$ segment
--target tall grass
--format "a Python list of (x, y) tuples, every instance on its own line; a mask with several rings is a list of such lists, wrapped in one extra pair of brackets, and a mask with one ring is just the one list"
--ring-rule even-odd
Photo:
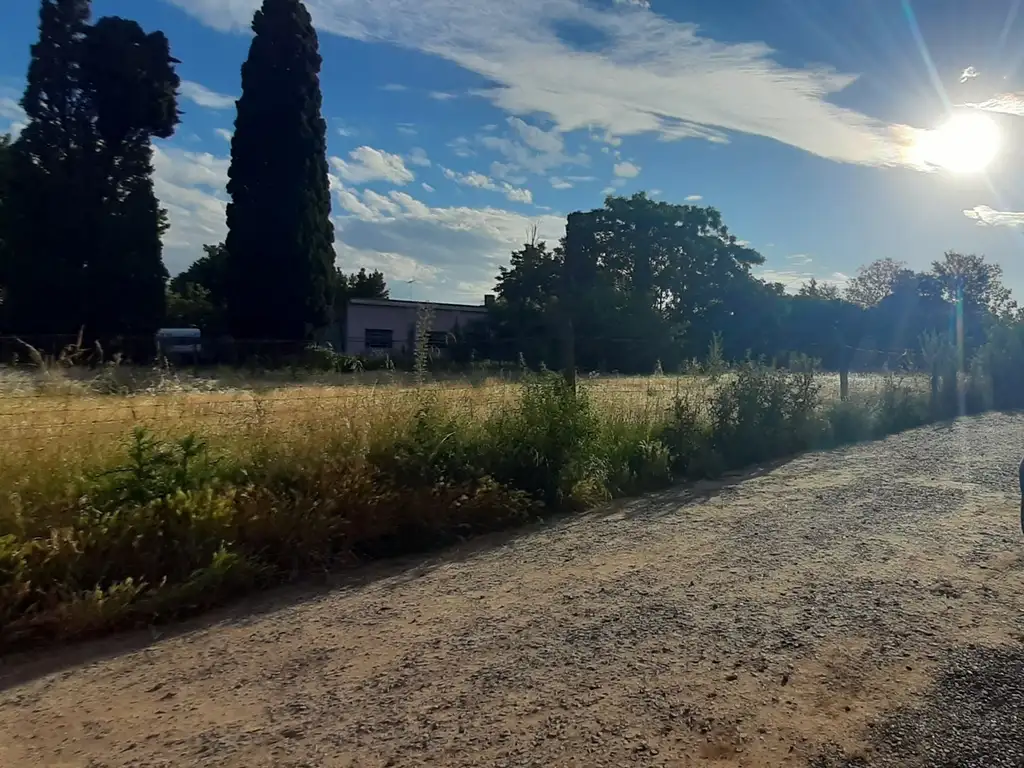
[(829, 392), (831, 381), (805, 361), (787, 371), (750, 362), (706, 375), (584, 382), (574, 394), (557, 375), (545, 374), (465, 385), (389, 382), (342, 388), (321, 383), (219, 391), (166, 380), (139, 390), (106, 386), (100, 395), (92, 382), (54, 376), (42, 384), (22, 382), (0, 395), (0, 426), (6, 441), (0, 465), (0, 647), (91, 634), (180, 616), (299, 574), (432, 547), (548, 514), (724, 472), (812, 448), (865, 439), (922, 423), (930, 415), (927, 388), (917, 379), (882, 378), (841, 404)]

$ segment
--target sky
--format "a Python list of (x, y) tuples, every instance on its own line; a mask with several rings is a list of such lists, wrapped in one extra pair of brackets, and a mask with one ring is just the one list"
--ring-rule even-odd
[[(1003, 267), (1007, 284), (1024, 298), (1024, 164), (1019, 147), (1024, 134), (1024, 21), (1020, 0), (729, 0), (515, 0), (306, 0), (319, 32), (338, 264), (346, 269), (382, 269), (396, 298), (480, 303), (509, 255), (536, 228), (540, 239), (558, 240), (568, 212), (599, 207), (606, 195), (643, 191), (660, 200), (717, 207), (731, 232), (766, 257), (758, 275), (795, 287), (811, 277), (841, 284), (870, 260), (891, 257), (923, 270), (947, 250), (980, 253)], [(173, 138), (155, 144), (156, 191), (170, 218), (164, 256), (171, 275), (178, 273), (224, 236), (225, 186), (234, 113), (256, 0), (93, 0), (94, 17), (119, 14), (166, 34), (180, 63), (182, 122)], [(0, 130), (17, 132), (24, 119), (18, 103), (38, 22), (36, 2), (19, 0), (0, 9)], [(966, 115), (955, 132), (940, 129), (952, 115)], [(983, 170), (972, 159), (980, 153), (993, 159)]]

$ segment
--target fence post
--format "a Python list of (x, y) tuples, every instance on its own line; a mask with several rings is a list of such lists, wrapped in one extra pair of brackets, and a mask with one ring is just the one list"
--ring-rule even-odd
[(841, 343), (839, 351), (839, 368), (840, 390), (840, 400), (844, 402), (848, 400), (850, 395), (849, 384), (849, 372), (851, 355), (848, 347), (845, 343)]
[(575, 212), (569, 215), (567, 219), (561, 290), (558, 303), (561, 319), (564, 375), (567, 386), (575, 393), (577, 385), (576, 356), (574, 323), (577, 307), (580, 284), (579, 278), (582, 267), (588, 232), (584, 222), (585, 213)]

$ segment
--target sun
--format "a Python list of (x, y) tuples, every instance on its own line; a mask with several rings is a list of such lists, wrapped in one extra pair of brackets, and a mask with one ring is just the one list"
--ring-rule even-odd
[(969, 174), (978, 173), (986, 169), (998, 154), (1001, 144), (1001, 136), (998, 126), (990, 117), (979, 112), (965, 112), (954, 115), (938, 129), (926, 132), (917, 139), (918, 151), (925, 162), (959, 174)]

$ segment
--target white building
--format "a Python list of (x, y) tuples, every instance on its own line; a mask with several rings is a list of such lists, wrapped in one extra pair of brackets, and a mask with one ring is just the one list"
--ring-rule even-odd
[(427, 333), (429, 346), (442, 349), (448, 345), (456, 329), (463, 329), (484, 319), (494, 297), (486, 296), (484, 305), (473, 305), (389, 299), (352, 299), (347, 303), (344, 330), (344, 347), (345, 354), (356, 355), (388, 354), (396, 357), (413, 354), (418, 320), (424, 314), (430, 319), (430, 327)]

